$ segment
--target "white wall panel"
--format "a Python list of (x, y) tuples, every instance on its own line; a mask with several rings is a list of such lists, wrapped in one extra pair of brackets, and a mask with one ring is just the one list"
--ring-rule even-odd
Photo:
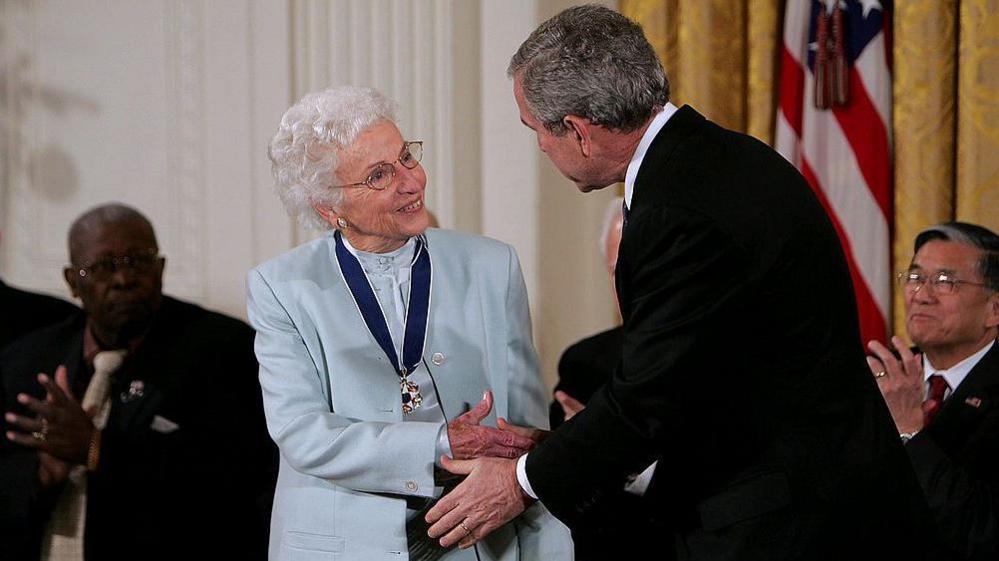
[(529, 297), (533, 305), (535, 327), (539, 326), (538, 318), (540, 261), (539, 248), (539, 185), (538, 168), (541, 154), (531, 131), (521, 124), (518, 109), (512, 93), (512, 82), (505, 76), (509, 58), (537, 25), (537, 0), (510, 0), (506, 2), (483, 2), (480, 23), (482, 42), (481, 94), (482, 150), (482, 188), (483, 234), (509, 242), (516, 247), (522, 264)]
[[(400, 107), (400, 128), (407, 138), (425, 140), (424, 166), (429, 173), (427, 204), (446, 228), (457, 223), (454, 213), (456, 193), (453, 179), (455, 172), (453, 127), (455, 107), (453, 100), (457, 86), (452, 76), (455, 57), (453, 42), (453, 0), (294, 0), (293, 4), (293, 23), (295, 100), (310, 92), (340, 85), (359, 85), (375, 87), (397, 101)], [(298, 233), (297, 240), (304, 240), (317, 234), (303, 230)]]
[(315, 235), (295, 227), (273, 193), (266, 147), (286, 107), (306, 93), (339, 84), (371, 85), (399, 100), (403, 134), (426, 141), (425, 164), (429, 177), (427, 202), (444, 226), (486, 234), (513, 244), (520, 254), (531, 301), (543, 367), (552, 382), (557, 358), (567, 343), (610, 324), (613, 317), (596, 243), (603, 195), (578, 195), (537, 150), (533, 136), (520, 123), (505, 69), (511, 54), (540, 20), (575, 1), (565, 0), (0, 0), (0, 273), (9, 283), (66, 296), (60, 270), (66, 262), (65, 235), (70, 222), (86, 208), (112, 199), (134, 205), (151, 217), (167, 258), (166, 291), (240, 317), (244, 316), (244, 277), (248, 268)]
[[(60, 269), (66, 262), (65, 235), (70, 222), (87, 208), (107, 201), (120, 201), (137, 207), (152, 220), (168, 262), (165, 284), (170, 293), (237, 315), (244, 315), (243, 279), (249, 266), (279, 249), (272, 243), (254, 243), (261, 228), (277, 228), (265, 238), (290, 243), (291, 230), (286, 219), (269, 219), (274, 204), (267, 201), (268, 212), (261, 213), (259, 193), (267, 183), (265, 145), (271, 132), (258, 124), (262, 113), (280, 112), (287, 103), (288, 64), (268, 69), (254, 68), (255, 56), (288, 52), (287, 6), (279, 2), (172, 0), (137, 2), (118, 0), (101, 2), (42, 0), (0, 3), (3, 47), (4, 127), (3, 220), (2, 273), (12, 283), (65, 295)], [(256, 76), (261, 70), (275, 73), (263, 80)]]

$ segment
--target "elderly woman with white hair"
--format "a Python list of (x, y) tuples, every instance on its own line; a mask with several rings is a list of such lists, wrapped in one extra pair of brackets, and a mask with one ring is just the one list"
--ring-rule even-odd
[[(285, 113), (269, 150), (277, 191), (289, 213), (329, 233), (253, 269), (248, 276), (248, 314), (257, 333), (256, 348), (268, 427), (282, 454), (271, 527), (270, 559), (444, 559), (449, 561), (571, 559), (569, 531), (538, 504), (473, 549), (444, 549), (427, 536), (423, 513), (447, 484), (447, 473), (439, 469), (442, 456), (463, 459), (485, 456), (518, 457), (532, 446), (531, 439), (491, 427), (499, 415), (518, 425), (546, 426), (545, 399), (532, 340), (526, 292), (517, 256), (511, 246), (479, 236), (429, 228), (424, 196), (428, 176), (421, 165), (422, 142), (404, 139), (396, 125), (394, 103), (371, 88), (341, 87), (307, 95)], [(471, 520), (455, 532), (474, 533)]]

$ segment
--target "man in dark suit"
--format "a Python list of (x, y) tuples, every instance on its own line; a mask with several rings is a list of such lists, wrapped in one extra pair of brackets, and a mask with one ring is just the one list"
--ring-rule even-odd
[(910, 351), (899, 337), (891, 338), (898, 356), (876, 340), (868, 343), (874, 356), (867, 358), (924, 491), (947, 550), (942, 559), (967, 560), (999, 560), (999, 345), (995, 344), (999, 330), (999, 235), (983, 227), (958, 221), (931, 227), (917, 236), (910, 268), (899, 276), (904, 291), (907, 332), (918, 350)]
[[(579, 522), (572, 530), (576, 561), (602, 561), (608, 559), (644, 559), (654, 555), (663, 558), (662, 551), (648, 510), (651, 506), (642, 498), (657, 465), (653, 464), (634, 476), (623, 489), (607, 493), (600, 504), (591, 509), (586, 519)], [(582, 410), (597, 390), (609, 381), (621, 358), (623, 341), (623, 328), (619, 325), (574, 343), (563, 352), (558, 364), (559, 380), (554, 389), (555, 398), (550, 407), (550, 426), (553, 431)], [(622, 206), (624, 198), (616, 197), (610, 201), (602, 229), (601, 248), (612, 286), (615, 281), (615, 273), (623, 222)], [(631, 535), (630, 539), (623, 541), (616, 539), (622, 535)]]
[[(121, 205), (105, 205), (86, 212), (70, 227), (70, 262), (64, 273), (73, 294), (82, 301), (83, 311), (67, 320), (19, 339), (0, 355), (5, 414), (5, 441), (0, 453), (0, 497), (4, 506), (0, 521), (0, 558), (14, 560), (46, 558), (105, 559), (265, 559), (268, 515), (276, 468), (275, 450), (265, 430), (253, 348), (253, 331), (243, 322), (161, 295), (164, 258), (160, 256), (152, 225), (138, 211)], [(108, 379), (109, 358), (114, 355), (125, 357)]]
[(684, 560), (869, 559), (923, 558), (925, 504), (886, 407), (866, 367), (848, 268), (832, 224), (799, 172), (765, 144), (711, 123), (691, 108), (671, 105), (663, 67), (639, 27), (611, 9), (593, 5), (570, 8), (540, 26), (515, 53), (509, 68), (522, 121), (536, 133), (538, 144), (559, 170), (585, 193), (623, 180), (628, 211), (618, 258), (617, 284), (624, 325), (623, 359), (614, 376), (579, 413), (518, 460), (486, 459), (446, 462), (446, 468), (469, 476), (430, 512), (432, 535), (467, 546), (519, 513), (534, 495), (571, 528), (627, 477), (662, 456), (645, 498), (656, 504), (662, 546)]
[(18, 337), (39, 328), (62, 320), (75, 313), (78, 309), (66, 301), (53, 297), (17, 289), (9, 286), (0, 279), (0, 314), (4, 318), (0, 325), (0, 350)]

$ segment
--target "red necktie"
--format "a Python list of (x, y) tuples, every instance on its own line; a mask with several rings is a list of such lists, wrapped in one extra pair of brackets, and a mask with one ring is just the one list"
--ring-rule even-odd
[(930, 385), (929, 395), (922, 405), (922, 409), (924, 418), (924, 427), (929, 425), (932, 420), (941, 407), (948, 385), (943, 376), (934, 374), (930, 376), (928, 380)]

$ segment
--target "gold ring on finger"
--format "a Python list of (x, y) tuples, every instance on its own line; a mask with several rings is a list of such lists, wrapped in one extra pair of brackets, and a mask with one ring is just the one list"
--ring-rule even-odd
[(465, 524), (464, 520), (459, 523), (459, 525), (466, 533), (466, 535), (470, 535), (472, 532)]
[(887, 376), (887, 372), (885, 371), (881, 371), (874, 374), (875, 379), (876, 378), (881, 378)]
[(49, 431), (49, 423), (45, 417), (41, 417), (40, 421), (41, 425), (40, 430), (32, 434), (39, 440), (43, 442), (47, 440), (47, 434)]

